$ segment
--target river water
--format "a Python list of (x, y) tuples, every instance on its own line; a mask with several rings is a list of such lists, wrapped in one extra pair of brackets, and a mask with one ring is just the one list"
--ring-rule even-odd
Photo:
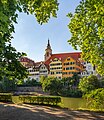
[(66, 108), (73, 109), (86, 108), (87, 108), (87, 101), (85, 99), (81, 98), (73, 98), (65, 97), (61, 97), (61, 106)]

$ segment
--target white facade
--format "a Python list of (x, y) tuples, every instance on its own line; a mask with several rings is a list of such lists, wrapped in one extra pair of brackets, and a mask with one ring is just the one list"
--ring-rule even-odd
[(40, 65), (35, 67), (35, 68), (32, 67), (27, 69), (27, 70), (29, 73), (28, 78), (33, 79), (34, 79), (39, 82), (40, 81), (40, 77), (43, 76), (48, 76), (48, 70), (46, 66), (44, 65), (46, 64), (41, 63)]
[(39, 72), (40, 76), (48, 76), (48, 70), (46, 66), (44, 65), (46, 64), (41, 64), (39, 68)]
[(91, 63), (87, 62), (83, 62), (82, 64), (83, 64), (85, 69), (82, 73), (81, 71), (81, 75), (82, 77), (92, 75), (90, 74), (96, 75), (96, 73), (95, 66), (92, 66)]
[(40, 75), (39, 74), (39, 70), (37, 69), (35, 69), (32, 67), (28, 68), (27, 70), (29, 73), (28, 78), (30, 78), (30, 80), (32, 79), (36, 79), (34, 80), (39, 81)]

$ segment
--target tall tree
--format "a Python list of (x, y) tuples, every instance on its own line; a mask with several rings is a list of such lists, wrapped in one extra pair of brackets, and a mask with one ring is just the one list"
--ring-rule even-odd
[(18, 13), (19, 12), (23, 12), (29, 14), (34, 14), (37, 20), (40, 24), (48, 22), (48, 21), (51, 16), (56, 17), (56, 12), (58, 9), (58, 5), (57, 0), (0, 0), (0, 80), (4, 78), (5, 77), (9, 77), (9, 79), (14, 79), (14, 77), (18, 79), (24, 78), (26, 75), (26, 71), (24, 67), (18, 61), (20, 57), (24, 55), (24, 53), (17, 52), (16, 49), (11, 46), (12, 33), (15, 32), (14, 25), (14, 23), (17, 23)]
[(69, 41), (68, 41), (75, 49), (80, 48), (80, 49), (82, 52), (82, 56), (85, 60), (90, 62), (94, 65), (97, 65), (97, 69), (100, 74), (103, 75), (104, 75), (104, 0), (81, 0), (80, 4), (77, 7), (74, 14), (69, 13), (68, 16), (69, 18), (70, 16), (70, 22), (68, 26), (72, 35)]
[(84, 94), (87, 93), (91, 92), (91, 90), (94, 90), (100, 87), (100, 83), (97, 77), (93, 75), (89, 75), (91, 76), (81, 78), (79, 84), (79, 88)]

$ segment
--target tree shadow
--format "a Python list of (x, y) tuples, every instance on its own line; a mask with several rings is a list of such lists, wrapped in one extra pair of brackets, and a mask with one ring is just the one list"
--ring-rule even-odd
[(84, 111), (76, 111), (65, 109), (52, 107), (50, 106), (36, 105), (22, 104), (18, 105), (14, 104), (0, 103), (0, 120), (39, 120), (37, 119), (42, 120), (76, 120), (74, 119), (81, 120), (79, 119), (86, 120), (104, 120), (104, 113), (100, 113)]

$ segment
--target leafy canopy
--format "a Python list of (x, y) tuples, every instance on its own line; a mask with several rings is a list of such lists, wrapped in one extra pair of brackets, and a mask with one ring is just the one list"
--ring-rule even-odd
[(17, 23), (18, 13), (19, 12), (23, 12), (29, 14), (34, 14), (37, 20), (40, 24), (45, 23), (47, 23), (51, 16), (56, 17), (56, 12), (58, 9), (58, 5), (57, 0), (0, 0), (0, 80), (1, 80), (6, 77), (9, 79), (15, 79), (13, 78), (22, 79), (27, 75), (26, 70), (20, 63), (19, 61), (18, 61), (21, 56), (26, 55), (23, 53), (17, 52), (15, 48), (11, 46), (11, 41), (13, 37), (12, 38), (12, 33), (15, 32), (14, 25), (14, 23)]
[(89, 75), (91, 76), (81, 78), (79, 84), (79, 89), (84, 93), (88, 93), (92, 91), (90, 90), (94, 90), (100, 87), (100, 85), (99, 81), (97, 77), (93, 75)]
[[(59, 95), (62, 88), (63, 87), (61, 82), (58, 78), (50, 77), (44, 77), (46, 78), (41, 78), (42, 87), (45, 92), (48, 92), (53, 95)], [(43, 80), (42, 81), (42, 79), (43, 79)]]
[(80, 49), (82, 52), (82, 57), (87, 61), (88, 61), (94, 65), (97, 65), (97, 69), (100, 74), (103, 75), (104, 75), (104, 0), (81, 0), (80, 4), (77, 7), (74, 14), (69, 13), (67, 16), (70, 17), (70, 22), (68, 26), (72, 35), (69, 41), (68, 42), (76, 49), (80, 48)]
[(101, 111), (104, 110), (104, 88), (98, 88), (100, 89), (96, 89), (92, 91), (88, 94), (86, 94), (86, 95), (88, 102), (89, 107), (94, 109), (101, 110)]

